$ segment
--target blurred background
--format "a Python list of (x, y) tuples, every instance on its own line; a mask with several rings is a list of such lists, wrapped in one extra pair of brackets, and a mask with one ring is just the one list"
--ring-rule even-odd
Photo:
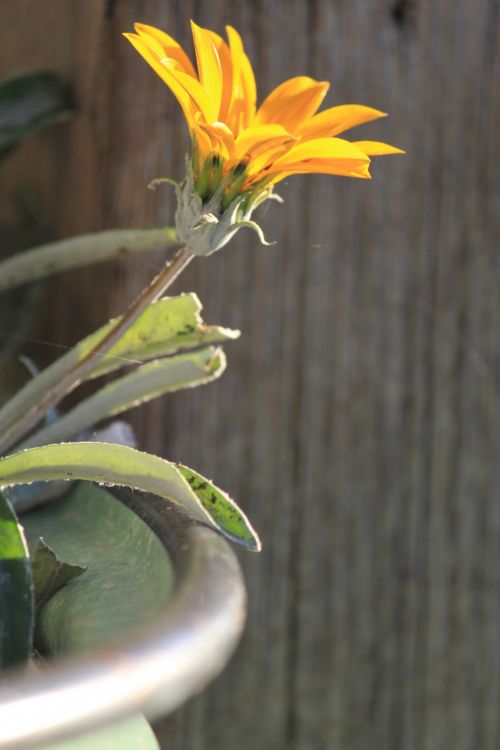
[[(161, 226), (172, 223), (175, 204), (169, 187), (148, 192), (146, 184), (160, 174), (181, 178), (188, 139), (183, 118), (174, 97), (121, 36), (137, 20), (164, 28), (191, 52), (189, 18), (222, 33), (227, 22), (239, 29), (255, 69), (260, 99), (285, 78), (302, 74), (333, 82), (325, 104), (362, 103), (389, 112), (390, 118), (358, 128), (355, 138), (386, 140), (407, 150), (407, 156), (375, 159), (372, 182), (320, 176), (297, 176), (279, 188), (286, 205), (269, 204), (260, 217), (273, 247), (261, 247), (253, 233), (241, 232), (224, 253), (193, 263), (174, 289), (198, 292), (208, 321), (242, 329), (242, 338), (226, 347), (230, 365), (222, 380), (203, 389), (172, 395), (131, 416), (143, 449), (185, 463), (212, 477), (244, 506), (264, 540), (261, 556), (241, 555), (251, 604), (244, 642), (224, 675), (198, 699), (156, 727), (164, 748), (182, 750), (497, 750), (500, 745), (500, 346), (499, 177), (496, 152), (500, 120), (500, 29), (497, 0), (53, 0), (2, 0), (0, 11), (2, 34), (0, 77), (40, 68), (60, 73), (73, 88), (77, 112), (71, 121), (38, 134), (8, 161), (0, 183), (0, 225), (4, 238), (26, 222), (22, 193), (53, 238), (113, 227)], [(162, 255), (142, 256), (56, 277), (45, 285), (37, 318), (25, 336), (47, 343), (25, 345), (41, 365), (126, 306), (161, 265)]]

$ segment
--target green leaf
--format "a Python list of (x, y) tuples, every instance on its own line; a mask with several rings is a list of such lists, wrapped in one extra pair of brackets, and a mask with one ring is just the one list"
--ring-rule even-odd
[(61, 588), (67, 583), (83, 574), (87, 568), (76, 564), (72, 564), (61, 561), (53, 550), (44, 542), (43, 538), (40, 537), (34, 552), (32, 562), (32, 570), (36, 607), (42, 606)]
[(10, 152), (25, 138), (44, 126), (67, 118), (71, 114), (72, 104), (67, 85), (55, 74), (48, 72), (36, 72), (16, 76), (0, 84), (0, 159), (4, 158)]
[[(185, 478), (205, 510), (209, 513), (216, 525), (224, 525), (226, 535), (236, 540), (240, 532), (241, 520), (240, 518), (241, 512), (237, 505), (228, 494), (219, 488), (210, 480), (186, 466), (178, 463), (176, 465), (181, 474)], [(260, 551), (260, 543), (259, 541), (255, 551)]]
[[(179, 469), (173, 464), (161, 458), (123, 446), (100, 443), (68, 443), (28, 449), (0, 459), (0, 488), (41, 480), (66, 479), (82, 479), (110, 485), (117, 484), (152, 493), (181, 504), (194, 518), (211, 524), (230, 539), (253, 551), (260, 550), (260, 542), (256, 533), (249, 521), (237, 505), (220, 491), (217, 500), (215, 514), (210, 499), (204, 504), (205, 498), (194, 491)], [(194, 477), (204, 478), (194, 473)]]
[(220, 376), (226, 368), (226, 358), (221, 348), (207, 347), (203, 349), (151, 362), (139, 367), (131, 373), (109, 383), (94, 394), (78, 403), (78, 405), (58, 420), (42, 428), (21, 445), (20, 449), (51, 443), (56, 443), (74, 436), (83, 430), (97, 424), (104, 419), (118, 414), (166, 393), (211, 382)]
[(95, 729), (71, 739), (58, 741), (49, 745), (37, 746), (38, 750), (118, 750), (160, 750), (160, 747), (152, 730), (144, 716), (140, 714), (135, 714), (125, 719), (107, 726)]
[[(97, 362), (87, 377), (92, 378), (114, 371), (124, 366), (170, 355), (182, 350), (188, 350), (210, 344), (217, 344), (240, 337), (240, 331), (212, 325), (208, 326), (203, 323), (201, 316), (202, 305), (196, 294), (190, 293), (165, 298), (151, 305), (139, 319), (106, 355)], [(85, 356), (94, 346), (97, 341), (105, 336), (115, 321), (113, 320), (77, 345), (80, 356)]]
[(34, 610), (32, 578), (28, 552), (22, 529), (7, 499), (0, 492), (0, 669), (22, 664), (28, 660), (31, 654)]
[[(139, 364), (144, 361), (172, 354), (183, 349), (191, 349), (212, 343), (218, 343), (239, 337), (239, 332), (216, 326), (207, 326), (203, 324), (199, 313), (203, 307), (195, 294), (183, 294), (176, 297), (166, 298), (152, 304), (111, 350), (96, 363), (86, 378), (93, 378), (131, 364)], [(37, 403), (46, 391), (59, 381), (61, 377), (86, 355), (104, 337), (116, 321), (112, 320), (79, 343), (36, 377), (25, 384), (23, 388), (0, 409), (0, 432)]]
[(35, 247), (0, 262), (0, 292), (16, 287), (27, 282), (38, 280), (56, 273), (102, 262), (131, 254), (164, 249), (177, 245), (174, 227), (149, 229), (117, 229), (81, 235)]
[(0, 494), (0, 560), (5, 560), (18, 559), (27, 557), (27, 550), (22, 529), (18, 522), (14, 512), (6, 498)]

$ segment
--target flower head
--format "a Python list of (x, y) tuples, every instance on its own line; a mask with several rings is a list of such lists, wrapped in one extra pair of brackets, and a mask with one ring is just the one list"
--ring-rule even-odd
[(214, 32), (191, 22), (196, 59), (196, 70), (186, 53), (174, 39), (161, 30), (142, 24), (135, 24), (135, 34), (124, 34), (169, 87), (181, 106), (191, 134), (192, 148), (186, 180), (178, 189), (179, 204), (176, 219), (178, 235), (195, 253), (208, 254), (226, 243), (241, 225), (261, 230), (250, 218), (256, 206), (272, 196), (273, 185), (290, 175), (302, 173), (323, 173), (369, 179), (370, 156), (404, 152), (385, 143), (370, 141), (351, 142), (337, 136), (354, 126), (385, 116), (384, 112), (362, 105), (338, 105), (317, 113), (330, 84), (304, 76), (291, 78), (274, 89), (258, 107), (254, 74), (238, 32), (230, 26), (226, 27), (228, 42)]

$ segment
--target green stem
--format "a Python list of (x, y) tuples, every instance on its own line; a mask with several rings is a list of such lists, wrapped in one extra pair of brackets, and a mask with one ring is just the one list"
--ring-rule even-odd
[(98, 358), (107, 353), (141, 315), (150, 304), (160, 297), (192, 260), (196, 256), (185, 248), (180, 248), (172, 259), (141, 293), (122, 317), (117, 320), (115, 324), (103, 339), (95, 345), (87, 355), (70, 369), (64, 375), (45, 395), (40, 401), (17, 419), (2, 433), (0, 440), (0, 456), (12, 447), (38, 423), (48, 409), (56, 405), (81, 382), (86, 373), (92, 368)]
[(178, 246), (173, 227), (164, 228), (121, 230), (117, 229), (82, 235), (50, 243), (19, 253), (0, 262), (0, 293), (25, 283), (37, 280), (59, 272), (105, 261), (133, 253), (157, 250)]

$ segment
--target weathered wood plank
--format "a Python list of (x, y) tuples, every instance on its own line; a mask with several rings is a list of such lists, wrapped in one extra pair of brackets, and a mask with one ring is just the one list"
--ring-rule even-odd
[[(12, 40), (3, 50), (2, 67), (42, 63), (66, 71), (78, 87), (80, 116), (64, 135), (42, 135), (32, 147), (39, 163), (20, 153), (2, 190), (20, 176), (42, 193), (60, 233), (169, 222), (174, 207), (169, 190), (145, 191), (146, 182), (158, 174), (181, 175), (185, 131), (174, 100), (118, 35), (138, 20), (160, 25), (187, 44), (189, 17), (220, 30), (227, 21), (242, 29), (263, 93), (288, 76), (305, 73), (334, 82), (328, 101), (358, 101), (388, 110), (391, 119), (365, 127), (364, 134), (401, 144), (409, 153), (404, 159), (379, 160), (371, 185), (318, 177), (296, 178), (283, 188), (286, 206), (271, 206), (263, 219), (268, 237), (279, 241), (273, 248), (258, 248), (254, 236), (241, 234), (226, 253), (192, 265), (177, 288), (197, 290), (206, 306), (208, 318), (243, 329), (242, 339), (231, 346), (229, 372), (208, 390), (177, 395), (147, 410), (137, 426), (145, 447), (191, 464), (212, 476), (242, 501), (265, 539), (261, 558), (244, 557), (251, 603), (249, 626), (241, 650), (224, 677), (202, 697), (161, 727), (165, 746), (173, 750), (238, 747), (242, 750), (401, 750), (496, 750), (500, 744), (500, 554), (499, 550), (500, 420), (498, 385), (500, 362), (499, 181), (495, 147), (500, 118), (499, 4), (493, 0), (385, 0), (377, 3), (286, 0), (187, 2), (53, 2), (50, 7), (60, 34), (40, 33), (47, 10), (32, 0), (3, 4), (0, 17)], [(154, 258), (63, 277), (53, 282), (39, 336), (66, 345), (124, 305), (153, 272)], [(89, 307), (82, 289), (92, 289), (96, 305)], [(67, 291), (72, 301), (72, 317), (67, 314)]]

